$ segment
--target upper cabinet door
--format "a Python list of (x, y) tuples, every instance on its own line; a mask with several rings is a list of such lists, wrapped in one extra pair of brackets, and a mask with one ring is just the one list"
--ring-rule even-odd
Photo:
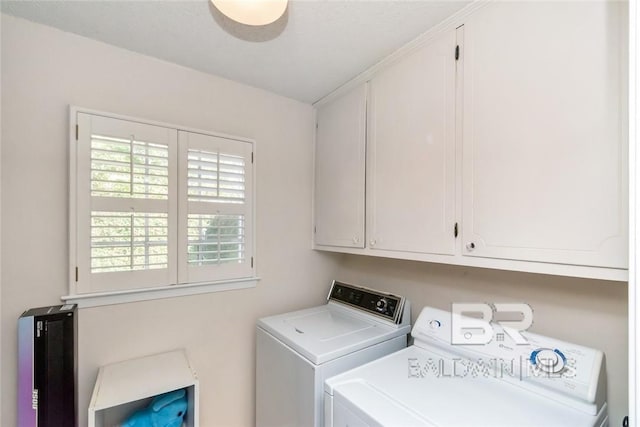
[(364, 224), (365, 206), (365, 142), (366, 120), (366, 84), (363, 84), (344, 96), (320, 107), (317, 112), (317, 129), (315, 159), (315, 244), (322, 245), (363, 248), (365, 236)]
[(368, 242), (371, 249), (438, 254), (453, 254), (455, 247), (454, 229), (455, 217), (455, 157), (456, 33), (452, 30), (376, 75), (370, 82), (370, 91), (367, 186)]
[(625, 268), (627, 264), (627, 157), (624, 58), (624, 2), (498, 2), (486, 6), (465, 24), (464, 75), (463, 194), (463, 255), (593, 266)]

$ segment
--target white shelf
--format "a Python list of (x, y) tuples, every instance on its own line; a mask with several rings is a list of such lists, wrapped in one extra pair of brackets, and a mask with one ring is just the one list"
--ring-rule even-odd
[(147, 406), (150, 400), (155, 396), (171, 391), (183, 388), (187, 390), (188, 406), (186, 421), (186, 425), (190, 427), (199, 427), (198, 416), (199, 382), (184, 350), (177, 350), (171, 352), (119, 362), (101, 367), (98, 374), (88, 411), (89, 421), (89, 427), (107, 427), (116, 426), (122, 422), (125, 418), (136, 410)]

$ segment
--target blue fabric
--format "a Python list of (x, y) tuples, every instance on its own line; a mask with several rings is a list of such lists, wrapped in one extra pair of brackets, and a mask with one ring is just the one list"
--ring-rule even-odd
[(183, 422), (187, 407), (187, 401), (185, 389), (177, 390), (154, 397), (151, 402), (147, 407), (132, 414), (125, 422), (120, 425), (123, 427), (181, 427)]

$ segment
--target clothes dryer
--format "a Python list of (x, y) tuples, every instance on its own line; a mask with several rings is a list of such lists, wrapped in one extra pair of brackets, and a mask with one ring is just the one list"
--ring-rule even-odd
[(522, 331), (527, 343), (515, 344), (499, 325), (492, 325), (496, 337), (486, 345), (458, 345), (452, 342), (452, 313), (425, 306), (412, 331), (414, 345), (329, 379), (325, 383), (325, 427), (475, 427), (588, 427), (608, 425), (605, 361), (602, 351)]

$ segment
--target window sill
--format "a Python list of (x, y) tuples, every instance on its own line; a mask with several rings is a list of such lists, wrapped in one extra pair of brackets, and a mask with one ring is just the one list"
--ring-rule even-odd
[(66, 304), (77, 304), (79, 308), (84, 308), (151, 300), (169, 298), (192, 295), (250, 288), (256, 287), (259, 277), (248, 278), (202, 283), (175, 285), (151, 288), (121, 291), (105, 292), (62, 296), (61, 299)]

